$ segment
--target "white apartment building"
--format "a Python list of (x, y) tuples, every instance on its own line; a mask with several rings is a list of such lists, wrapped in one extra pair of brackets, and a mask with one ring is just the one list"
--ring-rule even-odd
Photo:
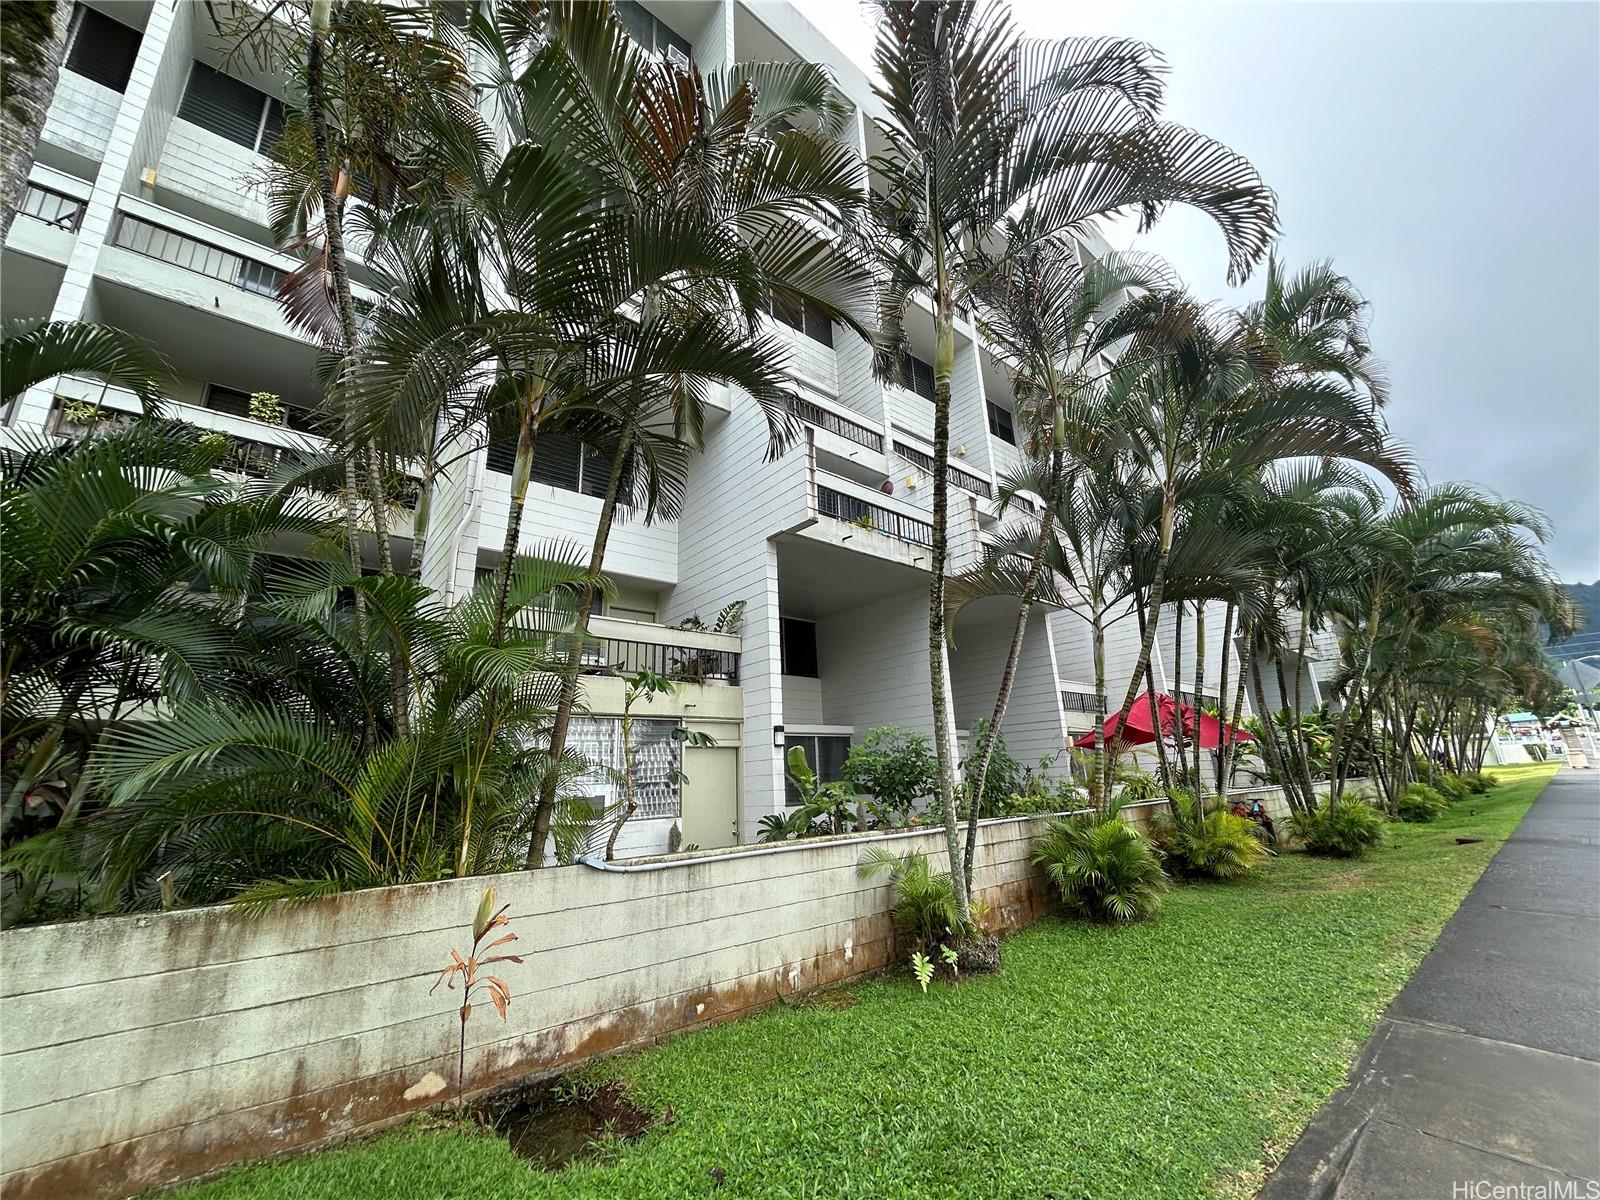
[[(874, 378), (869, 347), (814, 312), (777, 312), (771, 327), (787, 344), (805, 435), (777, 460), (766, 461), (767, 423), (747, 396), (716, 395), (680, 521), (620, 521), (603, 565), (617, 592), (590, 628), (600, 641), (574, 740), (592, 759), (616, 760), (623, 673), (641, 664), (684, 681), (675, 696), (640, 711), (646, 799), (624, 842), (628, 853), (663, 852), (675, 825), (683, 843), (710, 847), (755, 839), (760, 818), (785, 809), (784, 749), (802, 744), (825, 778), (835, 777), (849, 744), (880, 724), (931, 731), (926, 614), (932, 423), (932, 321), (925, 308), (907, 320), (913, 355), (900, 384)], [(294, 262), (273, 247), (255, 180), (282, 116), (282, 84), (223, 56), (200, 0), (88, 0), (76, 6), (66, 57), (25, 201), (4, 248), (3, 316), (107, 322), (150, 340), (176, 368), (172, 414), (235, 439), (242, 471), (312, 437), (296, 428), (316, 402), (315, 346), (290, 328), (277, 309), (275, 285)], [(851, 135), (864, 154), (876, 151), (866, 76), (788, 4), (753, 0), (659, 0), (619, 6), (631, 30), (654, 49), (712, 70), (735, 62), (803, 58), (827, 64), (855, 111)], [(996, 526), (995, 482), (1016, 459), (1008, 375), (967, 320), (960, 322), (952, 416), (952, 571), (973, 564)], [(1011, 753), (1026, 764), (1053, 757), (1065, 771), (1064, 746), (1093, 720), (1086, 627), (1074, 614), (1041, 610), (1030, 628), (1004, 732)], [(419, 577), (445, 599), (459, 597), (497, 563), (509, 499), (510, 454), (491, 446), (461, 461), (439, 485)], [(537, 458), (523, 530), (525, 547), (557, 537), (589, 544), (605, 486), (577, 449), (547, 437)], [(955, 721), (962, 734), (991, 709), (1016, 603), (996, 598), (968, 607), (955, 623), (949, 675)], [(132, 412), (135, 401), (90, 381), (63, 379), (29, 392), (5, 418), (8, 429), (70, 434), (62, 408), (74, 398)], [(1114, 700), (1136, 656), (1138, 631), (1131, 618), (1117, 627), (1107, 656)], [(1191, 687), (1194, 649), (1173, 664), (1170, 619), (1157, 665), (1158, 689)], [(256, 390), (277, 393), (288, 411), (287, 426), (251, 420), (247, 399)], [(737, 634), (678, 628), (738, 602), (744, 610)], [(683, 747), (671, 734), (678, 725), (712, 735), (717, 745)], [(1221, 611), (1213, 619), (1207, 678), (1215, 689)], [(394, 529), (406, 562), (409, 525)]]

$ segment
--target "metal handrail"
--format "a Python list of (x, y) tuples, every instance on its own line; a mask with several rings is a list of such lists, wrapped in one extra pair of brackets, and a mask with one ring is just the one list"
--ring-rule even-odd
[[(962, 489), (986, 499), (992, 498), (993, 492), (990, 483), (981, 477), (954, 464), (947, 464), (949, 481)], [(893, 444), (894, 452), (931, 476), (934, 472), (935, 462), (933, 456), (897, 439)]]
[(803, 422), (814, 427), (837, 435), (865, 447), (879, 452), (883, 451), (883, 437), (881, 433), (867, 426), (853, 421), (802, 398), (798, 398), (791, 404), (791, 411)]
[[(130, 213), (122, 213), (113, 244), (120, 248), (211, 278), (252, 294), (275, 297), (287, 271), (144, 219)], [(144, 245), (137, 244), (142, 233)]]
[(88, 202), (52, 188), (30, 181), (17, 213), (38, 220), (51, 227), (75, 233), (79, 230)]
[(933, 540), (933, 529), (930, 523), (914, 519), (820, 484), (816, 488), (818, 514), (877, 531), (912, 545), (931, 547)]

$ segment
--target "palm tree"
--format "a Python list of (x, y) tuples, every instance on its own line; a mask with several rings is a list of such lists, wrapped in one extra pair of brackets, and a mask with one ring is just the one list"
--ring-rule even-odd
[(940, 804), (960, 912), (968, 913), (955, 801), (955, 747), (947, 696), (945, 576), (948, 522), (948, 454), (955, 314), (996, 271), (996, 235), (1006, 218), (1031, 205), (1038, 239), (1081, 231), (1102, 215), (1137, 207), (1148, 226), (1169, 203), (1187, 203), (1216, 218), (1228, 244), (1232, 275), (1242, 276), (1264, 251), (1275, 221), (1272, 197), (1246, 161), (1206, 137), (1156, 119), (1162, 93), (1159, 58), (1146, 45), (1122, 40), (1029, 41), (1016, 35), (1006, 7), (959, 0), (879, 0), (875, 55), (883, 113), (873, 124), (886, 149), (871, 162), (882, 192), (873, 238), (885, 265), (877, 366), (887, 379), (897, 369), (904, 342), (902, 321), (915, 296), (926, 296), (932, 307), (935, 334), (932, 535), (929, 568), (929, 664)]
[(83, 440), (30, 442), (0, 453), (0, 615), (7, 646), (0, 667), (0, 719), (4, 728), (5, 840), (76, 820), (90, 792), (85, 760), (110, 728), (156, 701), (183, 702), (227, 691), (226, 677), (238, 660), (237, 619), (242, 600), (257, 583), (265, 552), (285, 539), (317, 539), (325, 529), (322, 503), (301, 487), (314, 465), (287, 465), (273, 478), (241, 484), (219, 473), (230, 444), (181, 424), (148, 419)]
[(1010, 369), (1018, 419), (1028, 464), (1021, 477), (1006, 480), (1001, 489), (1001, 514), (1023, 490), (1033, 490), (1044, 501), (1030, 550), (1019, 553), (1008, 545), (1003, 553), (1024, 564), (1018, 596), (1018, 610), (992, 713), (979, 740), (969, 805), (964, 859), (969, 889), (973, 872), (979, 814), (990, 762), (1008, 705), (1032, 607), (1049, 564), (1053, 527), (1067, 474), (1095, 461), (1105, 439), (1095, 422), (1104, 411), (1104, 356), (1115, 348), (1102, 332), (1109, 327), (1105, 319), (1133, 293), (1171, 285), (1166, 264), (1147, 256), (1110, 255), (1085, 261), (1083, 252), (1069, 236), (1036, 241), (1025, 220), (1007, 225), (1006, 236), (1020, 248), (1002, 256), (1003, 267), (980, 290), (979, 327)]
[(1500, 500), (1466, 484), (1443, 484), (1386, 512), (1371, 498), (1351, 497), (1340, 502), (1344, 519), (1367, 529), (1360, 570), (1328, 602), (1347, 627), (1337, 688), (1344, 696), (1344, 708), (1334, 735), (1334, 804), (1339, 800), (1346, 777), (1345, 751), (1353, 723), (1394, 736), (1395, 752), (1374, 753), (1381, 788), (1391, 798), (1408, 779), (1415, 714), (1403, 681), (1416, 639), (1493, 609), (1513, 615), (1537, 612), (1557, 631), (1570, 624), (1570, 606), (1537, 546), (1550, 533), (1548, 522), (1536, 511), (1518, 503)]
[[(1284, 459), (1319, 457), (1356, 461), (1382, 473), (1407, 495), (1413, 483), (1409, 456), (1389, 440), (1383, 422), (1365, 390), (1339, 379), (1263, 370), (1253, 344), (1227, 322), (1181, 293), (1164, 293), (1133, 302), (1122, 320), (1139, 321), (1142, 328), (1131, 349), (1144, 363), (1138, 376), (1113, 381), (1119, 407), (1117, 444), (1152, 499), (1155, 542), (1151, 580), (1138, 604), (1144, 624), (1140, 652), (1118, 713), (1122, 720), (1147, 675), (1159, 623), (1177, 520), (1183, 508), (1229, 495), (1239, 478), (1264, 465)], [(1143, 305), (1160, 314), (1140, 313)]]
[(0, 130), (0, 245), (4, 242), (26, 190), (28, 176), (56, 86), (71, 7), (56, 0), (14, 0), (6, 6), (4, 22), (0, 22)]
[(148, 412), (156, 412), (171, 378), (170, 367), (146, 342), (113, 327), (88, 323), (15, 320), (6, 322), (0, 332), (0, 402), (7, 410), (31, 387), (61, 375), (87, 375), (132, 392)]
[[(157, 903), (306, 899), (354, 888), (500, 871), (520, 864), (530, 825), (525, 798), (548, 769), (544, 740), (557, 693), (555, 647), (577, 620), (576, 597), (592, 583), (572, 547), (552, 546), (540, 554), (520, 556), (511, 592), (511, 627), (496, 639), (494, 588), (486, 583), (461, 605), (439, 610), (419, 584), (401, 577), (359, 577), (338, 559), (289, 566), (246, 611), (255, 650), (219, 681), (260, 683), (249, 695), (227, 686), (177, 697), (163, 720), (128, 722), (108, 733), (90, 769), (108, 804), (70, 829), (25, 843), (10, 855), (11, 870), (36, 872), (71, 863), (98, 910), (148, 907)], [(405, 665), (413, 717), (402, 733), (388, 707), (388, 659), (393, 652)], [(359, 623), (339, 598), (358, 587), (367, 593), (366, 620)]]
[[(840, 244), (830, 246), (805, 227), (805, 221), (852, 220), (864, 194), (864, 170), (854, 151), (838, 142), (847, 113), (825, 69), (804, 62), (743, 64), (707, 76), (644, 57), (629, 37), (618, 38), (605, 10), (592, 5), (553, 13), (551, 33), (567, 51), (559, 74), (530, 79), (514, 110), (525, 137), (563, 139), (572, 123), (613, 132), (572, 146), (616, 205), (625, 206), (643, 221), (668, 208), (731, 235), (728, 250), (746, 259), (767, 290), (776, 284), (815, 301), (863, 337), (871, 302), (870, 273)], [(704, 412), (700, 387), (675, 361), (652, 362), (656, 344), (648, 335), (728, 301), (734, 274), (712, 270), (685, 273), (650, 284), (640, 306), (641, 337), (629, 366), (639, 385), (591, 442), (603, 448), (611, 470), (588, 566), (598, 576), (619, 504), (655, 516), (676, 516), (689, 454), (700, 444)], [(552, 730), (551, 756), (560, 759), (578, 697), (582, 654), (571, 653)], [(541, 866), (558, 781), (553, 777), (540, 789), (528, 867)]]

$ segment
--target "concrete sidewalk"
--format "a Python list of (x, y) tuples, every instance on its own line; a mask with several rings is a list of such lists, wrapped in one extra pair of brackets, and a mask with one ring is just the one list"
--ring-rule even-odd
[(1479, 1200), (1502, 1196), (1600, 1198), (1600, 771), (1562, 771), (1551, 781), (1458, 910), (1417, 972), (1387, 1010), (1340, 1091), (1325, 1104), (1259, 1193), (1259, 1200)]

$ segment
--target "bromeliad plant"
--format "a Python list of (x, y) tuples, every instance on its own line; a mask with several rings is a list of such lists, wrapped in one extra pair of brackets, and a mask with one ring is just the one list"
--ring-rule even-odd
[(459, 978), (462, 985), (462, 1002), (458, 1011), (459, 1023), (457, 1089), (458, 1111), (464, 1100), (464, 1065), (466, 1028), (472, 1013), (474, 996), (485, 991), (504, 1023), (513, 994), (506, 982), (497, 975), (480, 974), (482, 968), (501, 962), (522, 963), (524, 959), (513, 953), (491, 954), (487, 952), (517, 940), (517, 935), (509, 930), (484, 946), (484, 940), (492, 931), (508, 926), (508, 903), (495, 910), (495, 893), (492, 887), (484, 890), (472, 924), (473, 938), (471, 949), (465, 958), (453, 947), (449, 950), (451, 961), (442, 969), (429, 994), (442, 983), (453, 991)]

